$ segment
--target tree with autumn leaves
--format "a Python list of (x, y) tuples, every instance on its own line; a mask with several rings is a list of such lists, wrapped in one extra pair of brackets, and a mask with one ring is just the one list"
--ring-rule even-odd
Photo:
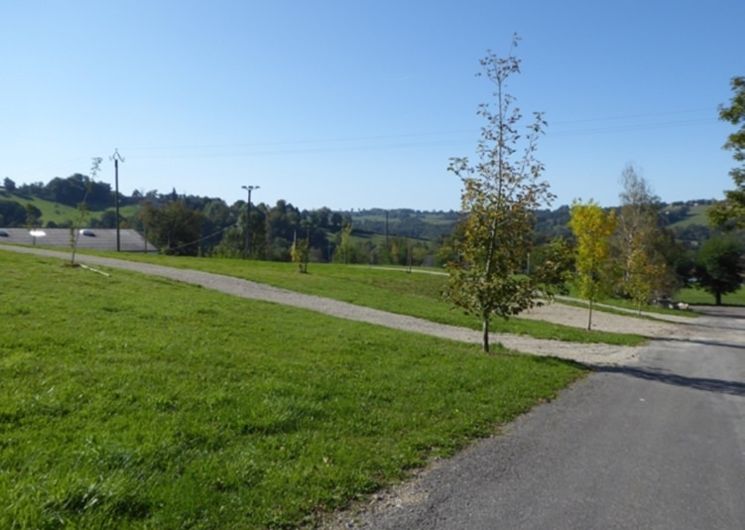
[(515, 99), (506, 92), (507, 79), (520, 72), (520, 61), (513, 52), (519, 41), (515, 35), (508, 57), (500, 57), (490, 52), (481, 60), (482, 74), (492, 85), (494, 101), (479, 106), (478, 113), (485, 121), (476, 150), (478, 161), (473, 163), (466, 157), (452, 158), (449, 169), (461, 179), (463, 186), (461, 201), (465, 218), (462, 237), (456, 247), (457, 258), (448, 265), (450, 276), (445, 295), (451, 302), (481, 319), (483, 351), (489, 352), (489, 326), (492, 316), (507, 318), (533, 306), (537, 287), (535, 276), (526, 275), (526, 267), (533, 240), (533, 210), (552, 199), (547, 181), (540, 180), (544, 165), (535, 158), (537, 142), (546, 124), (541, 113), (535, 113), (524, 137), (517, 131), (522, 119), (521, 111), (514, 104)]
[(591, 331), (593, 304), (608, 293), (611, 283), (612, 269), (611, 238), (616, 228), (617, 220), (614, 212), (605, 211), (596, 202), (590, 201), (588, 203), (574, 202), (570, 211), (570, 227), (576, 239), (576, 262), (577, 284), (580, 296), (588, 301), (589, 308), (587, 329)]
[(650, 185), (637, 168), (629, 163), (624, 169), (621, 176), (622, 191), (619, 195), (621, 203), (617, 214), (617, 228), (613, 241), (619, 272), (617, 292), (631, 299), (639, 311), (654, 298), (670, 295), (676, 286), (676, 276), (665, 250), (670, 248), (668, 241), (672, 236), (658, 223), (660, 199), (653, 193)]

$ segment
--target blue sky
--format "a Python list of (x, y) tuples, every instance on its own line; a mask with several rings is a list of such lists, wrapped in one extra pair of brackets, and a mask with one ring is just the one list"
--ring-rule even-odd
[[(109, 156), (116, 146), (126, 159), (120, 172), (121, 191), (156, 190), (223, 197), (230, 203), (243, 197), (242, 184), (261, 185), (253, 199), (272, 203), (281, 197), (300, 207), (458, 209), (460, 186), (458, 179), (446, 171), (449, 157), (472, 154), (481, 124), (474, 110), (490, 97), (488, 83), (474, 75), (485, 50), (507, 51), (512, 32), (520, 33), (523, 73), (509, 84), (523, 112), (545, 111), (549, 126), (538, 151), (559, 206), (578, 197), (615, 205), (619, 190), (618, 178), (625, 164), (634, 162), (664, 201), (719, 197), (732, 183), (727, 173), (734, 161), (721, 147), (732, 127), (716, 120), (717, 106), (730, 100), (729, 78), (745, 74), (742, 32), (745, 1), (675, 1), (553, 2), (332, 0), (302, 1), (63, 1), (3, 0), (0, 6), (0, 173), (22, 183), (88, 171), (91, 156)], [(99, 179), (113, 181), (113, 165), (107, 160)]]

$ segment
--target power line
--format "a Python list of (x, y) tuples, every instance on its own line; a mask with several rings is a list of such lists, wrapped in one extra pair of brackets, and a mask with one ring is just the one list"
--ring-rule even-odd
[(549, 124), (557, 125), (592, 122), (595, 121), (610, 121), (630, 119), (635, 119), (652, 117), (656, 117), (705, 112), (715, 115), (715, 109), (709, 108), (701, 108), (697, 109), (672, 111), (666, 111), (650, 113), (608, 116), (604, 117), (578, 119), (576, 120), (565, 120), (553, 122)]
[[(332, 153), (386, 151), (441, 147), (451, 147), (467, 140), (437, 140), (439, 141), (398, 143), (390, 144), (349, 146), (339, 147), (332, 146), (324, 147), (288, 149), (232, 151), (227, 151), (216, 153), (190, 153), (132, 156), (129, 158), (144, 159), (200, 159), (255, 157), (285, 155)], [(554, 130), (548, 129), (546, 136), (577, 136), (632, 132), (659, 129), (665, 129), (689, 127), (699, 125), (716, 123), (716, 119), (699, 119), (695, 120), (684, 120), (655, 123), (627, 124), (597, 128)]]
[(679, 128), (709, 123), (714, 124), (719, 120), (712, 118), (701, 119), (681, 120), (667, 122), (634, 124), (627, 124), (616, 126), (586, 129), (550, 131), (546, 135), (555, 135), (562, 136), (610, 133), (632, 132), (659, 129)]
[[(465, 134), (478, 134), (479, 129), (450, 129), (452, 130), (431, 131), (378, 135), (355, 136), (289, 140), (262, 142), (242, 142), (219, 144), (198, 144), (151, 146), (129, 146), (129, 151), (189, 150), (206, 149), (230, 149), (275, 147), (316, 144), (365, 142), (411, 138), (421, 138), (437, 136), (447, 136)], [(714, 116), (714, 110), (709, 108), (694, 109), (607, 116), (569, 120), (549, 121), (549, 126), (564, 125), (609, 121), (631, 120), (707, 112)], [(345, 149), (337, 147), (316, 147), (307, 149), (285, 150), (262, 150), (252, 154), (280, 154), (298, 152), (315, 152), (322, 149)], [(418, 142), (416, 143), (398, 143), (388, 147), (431, 145), (427, 143)], [(150, 156), (146, 155), (137, 158), (161, 158), (157, 155)], [(209, 154), (205, 156), (225, 156), (225, 154)], [(356, 150), (360, 148), (355, 146), (350, 148)]]
[(199, 239), (173, 247), (169, 247), (168, 250), (172, 251), (187, 247), (201, 242), (209, 239), (228, 230), (232, 228), (238, 228), (240, 221), (236, 221), (236, 222), (206, 236), (200, 237)]

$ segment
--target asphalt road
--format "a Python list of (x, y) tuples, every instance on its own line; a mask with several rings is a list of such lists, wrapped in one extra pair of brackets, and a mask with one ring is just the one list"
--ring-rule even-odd
[(348, 528), (403, 529), (663, 529), (745, 529), (745, 309), (708, 309), (708, 315), (698, 319), (693, 337), (655, 342), (643, 350), (637, 363), (624, 367), (602, 368), (549, 403), (520, 418), (503, 435), (484, 440), (450, 460), (443, 461), (387, 495), (381, 496), (360, 514), (344, 516), (339, 526)]

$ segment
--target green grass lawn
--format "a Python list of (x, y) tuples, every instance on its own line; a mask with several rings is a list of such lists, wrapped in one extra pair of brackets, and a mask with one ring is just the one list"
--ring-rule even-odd
[[(447, 279), (443, 276), (426, 274), (412, 274), (384, 268), (351, 266), (339, 264), (309, 264), (309, 274), (298, 274), (296, 265), (288, 263), (217, 258), (200, 258), (128, 253), (96, 252), (94, 254), (217, 273), (251, 280), (304, 293), (321, 296), (401, 314), (409, 315), (441, 323), (480, 329), (480, 322), (474, 317), (465, 314), (442, 299), (441, 293)], [(491, 331), (528, 335), (539, 338), (579, 342), (599, 342), (621, 345), (639, 345), (646, 339), (636, 335), (592, 331), (528, 319), (513, 318), (507, 321), (492, 319)]]
[(435, 455), (449, 455), (475, 437), (487, 435), (582, 375), (580, 367), (558, 360), (506, 354), (482, 355), (477, 347), (326, 317), (312, 312), (236, 298), (192, 286), (117, 270), (109, 278), (51, 260), (0, 251), (0, 528), (289, 528), (312, 521), (322, 512), (346, 505), (349, 501), (399, 479)]
[[(715, 296), (703, 290), (691, 288), (686, 288), (681, 290), (676, 298), (681, 301), (692, 304), (698, 304), (713, 305), (715, 302)], [(722, 303), (726, 305), (745, 305), (745, 287), (741, 287), (738, 291), (728, 294), (722, 296)]]

